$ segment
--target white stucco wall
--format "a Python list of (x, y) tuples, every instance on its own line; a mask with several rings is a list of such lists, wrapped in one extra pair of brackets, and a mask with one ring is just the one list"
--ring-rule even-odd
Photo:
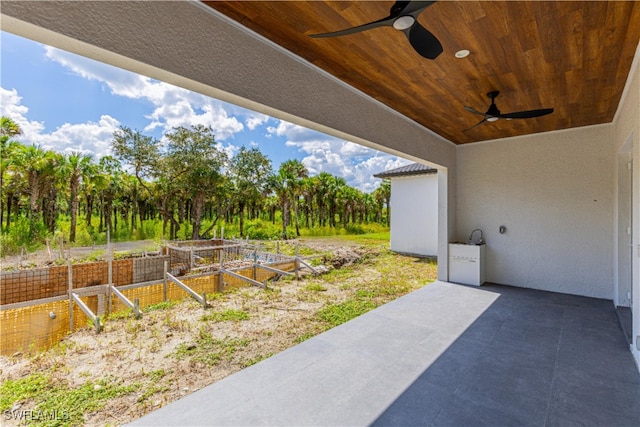
[[(613, 185), (614, 159), (612, 145), (614, 130), (613, 124), (595, 126), (466, 145), (458, 148), (457, 205), (457, 223), (458, 239), (464, 241), (474, 228), (483, 229), (487, 245), (487, 281), (497, 283), (609, 299), (613, 297)], [(507, 230), (502, 236), (498, 231), (500, 225), (506, 226)]]
[(391, 233), (390, 246), (392, 250), (403, 253), (430, 256), (436, 256), (438, 249), (438, 179), (436, 174), (391, 178)]

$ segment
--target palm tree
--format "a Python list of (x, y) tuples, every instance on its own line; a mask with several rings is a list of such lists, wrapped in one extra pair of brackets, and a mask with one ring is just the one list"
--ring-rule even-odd
[(95, 166), (90, 155), (79, 152), (72, 152), (65, 157), (61, 167), (61, 172), (65, 179), (69, 193), (69, 205), (70, 223), (69, 242), (75, 242), (76, 236), (77, 221), (79, 192), (81, 183), (89, 176), (95, 173)]
[(301, 187), (301, 193), (303, 197), (306, 227), (308, 228), (316, 226), (315, 225), (314, 205), (313, 202), (316, 197), (316, 182), (315, 177), (307, 177), (302, 180)]
[(282, 203), (283, 225), (283, 238), (287, 238), (287, 233), (286, 229), (289, 222), (290, 208), (289, 203), (291, 203), (294, 213), (294, 220), (296, 231), (296, 235), (300, 237), (298, 217), (298, 201), (300, 194), (302, 179), (308, 177), (308, 172), (305, 166), (298, 160), (287, 160), (281, 164), (275, 179), (276, 192), (278, 193)]
[(391, 185), (389, 180), (385, 179), (381, 184), (374, 192), (373, 194), (378, 204), (378, 221), (382, 222), (382, 210), (384, 205), (386, 204), (386, 209), (387, 213), (386, 218), (386, 222), (387, 226), (390, 226), (390, 205)]
[(359, 208), (362, 198), (362, 193), (354, 187), (344, 186), (341, 191), (341, 199), (343, 208), (342, 215), (342, 219), (343, 227), (347, 227), (350, 219), (355, 225), (356, 221), (356, 214)]
[(109, 156), (105, 156), (100, 159), (98, 166), (100, 173), (104, 178), (104, 185), (101, 189), (100, 194), (100, 219), (99, 232), (102, 232), (104, 228), (113, 232), (117, 231), (115, 228), (115, 220), (112, 228), (112, 217), (114, 202), (120, 189), (123, 172), (119, 161), (113, 157)]
[[(4, 203), (3, 199), (5, 191), (4, 182), (4, 176), (9, 167), (12, 162), (13, 157), (12, 152), (15, 151), (18, 143), (10, 139), (13, 137), (22, 134), (22, 131), (18, 124), (8, 117), (3, 115), (0, 119), (0, 188), (3, 194), (0, 195), (0, 230), (4, 221)], [(6, 202), (10, 203), (9, 198)], [(11, 221), (8, 217), (7, 222)]]
[[(0, 136), (9, 138), (18, 135), (22, 134), (22, 131), (20, 127), (17, 123), (7, 116), (0, 116)], [(3, 144), (6, 140), (2, 140)]]
[(100, 193), (106, 186), (107, 182), (107, 178), (101, 173), (98, 165), (95, 165), (95, 170), (83, 178), (82, 183), (82, 191), (85, 200), (86, 214), (86, 227), (91, 230), (92, 224), (91, 222), (94, 209), (94, 204)]
[(344, 178), (338, 177), (332, 175), (328, 182), (328, 190), (326, 195), (328, 200), (329, 212), (329, 227), (336, 227), (335, 217), (337, 212), (337, 208), (342, 197), (343, 190), (346, 186), (346, 182)]
[(55, 170), (54, 166), (55, 157), (55, 153), (43, 149), (38, 145), (34, 145), (26, 146), (20, 145), (16, 153), (15, 160), (16, 165), (20, 168), (26, 177), (28, 183), (29, 193), (29, 201), (30, 209), (29, 213), (30, 229), (30, 234), (33, 235), (35, 224), (40, 217), (41, 209), (39, 204), (41, 185), (42, 181), (48, 176), (52, 176)]
[(363, 222), (369, 223), (371, 220), (370, 214), (375, 211), (375, 199), (371, 193), (364, 193), (361, 208), (361, 217)]
[(55, 233), (56, 222), (58, 215), (58, 210), (59, 194), (64, 193), (67, 189), (65, 178), (62, 176), (63, 166), (65, 159), (63, 155), (55, 152), (50, 152), (51, 159), (46, 168), (43, 175), (43, 179), (40, 179), (40, 187), (39, 192), (41, 200), (42, 218), (46, 229), (51, 233)]

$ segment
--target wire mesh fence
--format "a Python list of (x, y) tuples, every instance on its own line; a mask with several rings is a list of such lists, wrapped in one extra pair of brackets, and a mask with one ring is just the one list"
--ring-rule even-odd
[[(198, 295), (222, 291), (237, 287), (248, 286), (250, 281), (263, 283), (285, 272), (295, 270), (299, 263), (295, 257), (258, 250), (257, 246), (240, 241), (219, 240), (215, 241), (173, 242), (162, 251), (164, 255), (44, 268), (0, 273), (0, 353), (4, 355), (45, 349), (59, 342), (65, 335), (79, 327), (86, 327), (90, 318), (75, 304), (70, 302), (70, 293), (75, 292), (89, 310), (97, 315), (113, 313), (129, 309), (127, 305), (110, 291), (109, 284), (113, 285), (130, 301), (137, 301), (141, 308), (167, 300), (182, 300), (190, 294), (173, 282), (165, 280), (165, 272), (177, 272), (181, 282)], [(261, 265), (268, 266), (270, 270), (257, 267)]]

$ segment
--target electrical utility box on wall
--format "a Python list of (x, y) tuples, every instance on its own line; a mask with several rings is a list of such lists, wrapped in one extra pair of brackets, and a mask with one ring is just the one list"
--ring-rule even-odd
[(485, 281), (485, 258), (486, 244), (475, 245), (451, 243), (449, 246), (449, 282), (478, 286), (482, 285)]

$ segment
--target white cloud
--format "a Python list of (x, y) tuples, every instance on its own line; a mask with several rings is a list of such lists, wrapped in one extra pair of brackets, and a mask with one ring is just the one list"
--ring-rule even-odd
[(254, 112), (248, 115), (245, 120), (246, 125), (249, 130), (254, 130), (258, 127), (266, 123), (271, 118), (268, 116), (260, 113)]
[(27, 120), (28, 107), (21, 104), (21, 98), (15, 89), (10, 91), (0, 87), (1, 114), (9, 117), (19, 125), (23, 133), (15, 138), (23, 143), (28, 145), (33, 144), (40, 145), (44, 148), (62, 152), (80, 151), (92, 155), (97, 159), (110, 153), (110, 144), (113, 133), (121, 123), (109, 115), (103, 115), (98, 122), (92, 122), (76, 124), (65, 123), (50, 133), (43, 133), (44, 123)]
[(2, 116), (6, 116), (10, 118), (19, 125), (23, 133), (22, 137), (24, 138), (39, 134), (44, 128), (44, 124), (36, 121), (30, 121), (26, 118), (29, 108), (21, 104), (22, 97), (20, 97), (15, 89), (9, 90), (0, 87), (0, 111)]
[(148, 131), (161, 127), (166, 132), (177, 126), (191, 126), (199, 124), (212, 127), (217, 140), (225, 140), (232, 137), (237, 133), (243, 131), (243, 126), (236, 118), (228, 116), (226, 111), (222, 107), (209, 104), (202, 107), (202, 113), (198, 114), (194, 109), (192, 104), (183, 99), (173, 104), (165, 104), (158, 106), (148, 118), (154, 120), (143, 130)]
[(307, 155), (301, 160), (312, 176), (324, 171), (344, 178), (348, 184), (364, 192), (370, 192), (376, 189), (380, 184), (381, 180), (373, 177), (374, 174), (410, 163), (409, 161), (390, 155), (347, 141), (322, 134), (313, 130), (286, 122), (280, 121), (278, 125), (266, 128), (270, 135), (275, 135), (286, 139), (285, 146), (294, 147)]
[(378, 155), (370, 158), (360, 163), (355, 166), (354, 177), (352, 181), (352, 185), (364, 192), (372, 192), (378, 187), (382, 181), (381, 179), (373, 177), (374, 174), (399, 167), (411, 163), (410, 161), (390, 155), (379, 153)]
[(80, 151), (88, 154), (92, 154), (97, 159), (111, 153), (110, 147), (114, 132), (120, 125), (119, 121), (108, 115), (103, 115), (98, 122), (92, 122), (76, 124), (65, 123), (50, 134), (41, 134), (38, 139), (43, 147), (50, 148), (63, 152)]
[[(106, 86), (112, 94), (133, 99), (140, 99), (148, 101), (154, 108), (153, 112), (146, 117), (151, 120), (144, 130), (149, 131), (159, 128), (166, 132), (177, 126), (190, 126), (200, 124), (213, 127), (217, 140), (224, 140), (230, 138), (235, 134), (244, 130), (244, 126), (238, 118), (230, 116), (227, 110), (233, 110), (220, 101), (162, 82), (121, 69), (117, 68), (51, 47), (45, 47), (46, 57), (60, 64), (83, 78), (100, 82)], [(269, 117), (251, 112), (247, 117), (247, 127), (252, 129), (266, 121)]]

